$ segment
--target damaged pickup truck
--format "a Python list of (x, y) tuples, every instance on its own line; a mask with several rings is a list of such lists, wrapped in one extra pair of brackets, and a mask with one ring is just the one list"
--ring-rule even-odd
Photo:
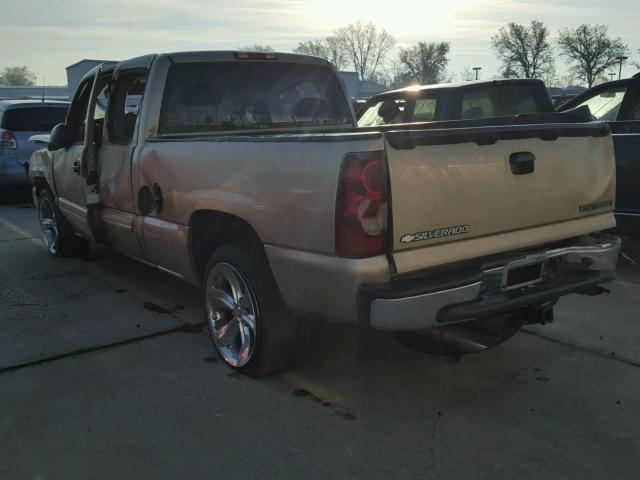
[(570, 293), (598, 294), (599, 284), (613, 280), (620, 240), (598, 232), (614, 226), (615, 170), (611, 137), (608, 125), (557, 113), (463, 121), (357, 128), (350, 104), (336, 71), (323, 59), (289, 54), (233, 52), (197, 52), (151, 55), (92, 69), (76, 91), (66, 122), (53, 128), (47, 149), (34, 153), (29, 172), (45, 245), (53, 256), (86, 254), (92, 241), (107, 244), (125, 254), (203, 289), (203, 311), (216, 349), (228, 366), (255, 377), (288, 369), (300, 348), (301, 318), (345, 322), (363, 322), (376, 329), (400, 332), (414, 346), (446, 345), (461, 351), (476, 351), (503, 341), (524, 324), (550, 322), (557, 298)]

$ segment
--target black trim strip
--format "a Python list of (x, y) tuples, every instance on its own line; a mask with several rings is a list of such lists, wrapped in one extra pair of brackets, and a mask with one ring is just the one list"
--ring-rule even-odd
[(564, 124), (532, 125), (521, 126), (517, 125), (494, 127), (478, 127), (463, 129), (431, 130), (418, 130), (403, 132), (386, 132), (385, 137), (391, 146), (397, 150), (413, 149), (417, 146), (474, 143), (481, 146), (494, 144), (500, 140), (510, 140), (530, 138), (539, 138), (545, 141), (551, 141), (561, 137), (604, 137), (610, 135), (610, 130), (607, 124), (598, 123), (596, 124), (570, 125)]

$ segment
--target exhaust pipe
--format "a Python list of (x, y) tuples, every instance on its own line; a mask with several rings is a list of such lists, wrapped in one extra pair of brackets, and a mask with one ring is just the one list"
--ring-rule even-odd
[(423, 331), (421, 334), (455, 347), (467, 353), (476, 353), (484, 350), (501, 342), (503, 338), (456, 326), (444, 326)]

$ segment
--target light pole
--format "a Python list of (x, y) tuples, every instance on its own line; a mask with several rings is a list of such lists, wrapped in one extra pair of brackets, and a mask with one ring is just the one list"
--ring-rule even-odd
[(626, 56), (619, 56), (615, 59), (619, 61), (619, 72), (618, 79), (621, 79), (621, 70), (623, 62), (629, 58)]
[(611, 72), (607, 74), (609, 75), (611, 80), (609, 81), (613, 81), (613, 77), (615, 76), (615, 72)]
[(475, 80), (478, 80), (479, 73), (479, 69), (480, 71), (482, 67), (475, 67), (471, 68), (475, 71)]

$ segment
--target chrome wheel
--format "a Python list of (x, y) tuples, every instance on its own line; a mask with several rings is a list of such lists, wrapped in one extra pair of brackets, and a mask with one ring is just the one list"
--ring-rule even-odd
[(59, 236), (58, 221), (54, 207), (49, 198), (44, 197), (40, 199), (39, 210), (39, 218), (41, 227), (43, 243), (52, 254), (57, 253)]
[(214, 342), (219, 352), (227, 363), (234, 367), (243, 367), (251, 360), (256, 346), (258, 329), (257, 323), (258, 311), (255, 296), (248, 282), (238, 269), (227, 263), (218, 263), (211, 269), (207, 278), (205, 297), (207, 319)]

